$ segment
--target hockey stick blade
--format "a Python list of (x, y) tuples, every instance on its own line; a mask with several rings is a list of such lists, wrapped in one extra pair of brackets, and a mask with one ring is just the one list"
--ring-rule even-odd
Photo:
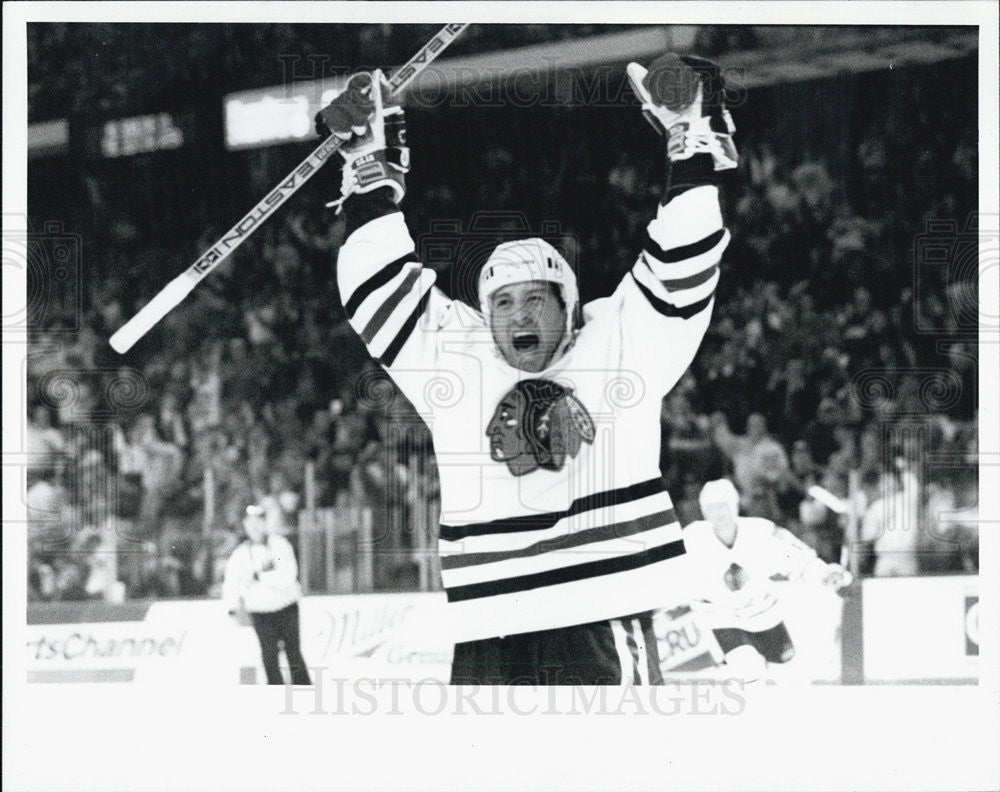
[[(331, 135), (321, 144), (246, 215), (219, 239), (188, 268), (169, 283), (127, 322), (111, 336), (110, 345), (119, 354), (125, 353), (190, 294), (194, 287), (241, 245), (286, 201), (300, 189), (339, 148), (343, 141)], [(453, 23), (445, 26), (406, 63), (388, 79), (393, 93), (397, 93), (405, 88), (467, 27), (467, 23)]]

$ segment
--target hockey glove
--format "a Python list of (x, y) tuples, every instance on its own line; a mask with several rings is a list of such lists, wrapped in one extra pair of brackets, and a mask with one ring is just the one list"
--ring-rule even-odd
[(409, 150), (406, 144), (404, 111), (399, 105), (390, 103), (388, 83), (379, 69), (371, 73), (363, 72), (352, 76), (345, 90), (315, 117), (318, 135), (325, 137), (333, 134), (347, 142), (338, 150), (344, 159), (344, 163), (340, 198), (326, 205), (336, 207), (338, 215), (345, 201), (350, 195), (368, 193), (383, 187), (391, 188), (394, 203), (399, 203), (405, 194), (405, 174), (409, 169)]
[(633, 90), (641, 102), (644, 115), (658, 133), (666, 138), (668, 159), (673, 163), (689, 159), (704, 152), (712, 156), (715, 172), (737, 167), (737, 154), (732, 138), (736, 128), (724, 103), (725, 85), (717, 65), (705, 59), (668, 53), (653, 62), (648, 71), (638, 63), (629, 63), (626, 72)]
[(851, 585), (853, 581), (853, 575), (847, 570), (840, 565), (831, 563), (827, 565), (826, 574), (823, 579), (823, 584), (838, 591)]

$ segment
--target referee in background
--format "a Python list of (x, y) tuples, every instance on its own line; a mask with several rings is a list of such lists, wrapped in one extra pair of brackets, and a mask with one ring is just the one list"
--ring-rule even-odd
[(236, 547), (226, 565), (223, 586), (223, 600), (231, 617), (237, 618), (240, 611), (248, 612), (259, 641), (268, 685), (284, 683), (278, 660), (279, 642), (283, 643), (294, 685), (311, 685), (311, 680), (300, 648), (299, 605), (301, 590), (297, 577), (297, 566), (292, 546), (284, 537), (267, 533), (264, 508), (256, 504), (247, 507), (243, 521), (246, 539)]

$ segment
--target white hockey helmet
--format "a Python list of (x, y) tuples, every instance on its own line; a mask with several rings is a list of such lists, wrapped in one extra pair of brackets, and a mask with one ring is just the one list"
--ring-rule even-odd
[(699, 504), (704, 515), (706, 505), (724, 503), (732, 506), (734, 517), (739, 515), (739, 494), (732, 482), (727, 479), (720, 479), (707, 482), (701, 489), (699, 497)]
[(490, 322), (489, 299), (492, 294), (504, 286), (532, 281), (541, 281), (553, 283), (558, 287), (567, 314), (566, 341), (571, 337), (579, 297), (575, 273), (564, 258), (551, 244), (540, 238), (531, 238), (503, 243), (492, 252), (480, 271), (478, 288), (481, 311), (488, 326)]

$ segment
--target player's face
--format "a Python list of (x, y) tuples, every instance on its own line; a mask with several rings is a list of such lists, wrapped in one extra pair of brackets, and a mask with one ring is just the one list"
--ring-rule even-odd
[(541, 371), (548, 366), (561, 342), (566, 329), (566, 310), (556, 291), (556, 285), (543, 281), (531, 281), (502, 287), (490, 296), (490, 309), (491, 331), (501, 353), (507, 363), (516, 368), (533, 373)]
[(703, 517), (717, 527), (722, 528), (729, 528), (735, 524), (736, 515), (729, 503), (723, 502), (718, 502), (714, 503), (707, 503), (702, 506)]
[(244, 529), (249, 539), (253, 542), (261, 542), (264, 538), (266, 531), (264, 517), (258, 516), (246, 515), (243, 521)]

